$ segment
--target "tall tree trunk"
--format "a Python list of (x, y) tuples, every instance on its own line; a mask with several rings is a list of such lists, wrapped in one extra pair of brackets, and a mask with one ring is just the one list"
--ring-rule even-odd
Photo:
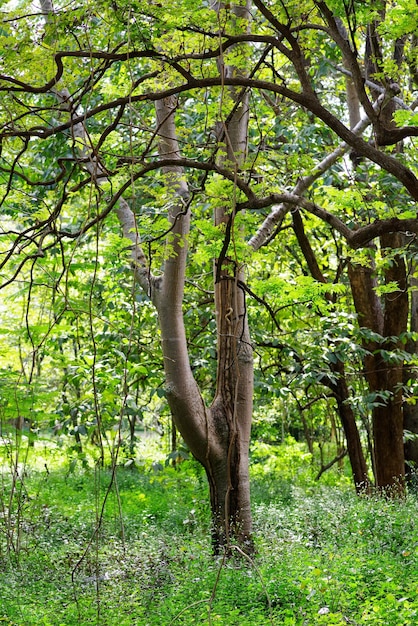
[[(211, 423), (216, 433), (219, 447), (211, 456), (207, 471), (211, 492), (211, 503), (213, 518), (213, 537), (215, 548), (219, 549), (228, 544), (230, 536), (234, 536), (248, 551), (252, 551), (249, 470), (249, 448), (253, 403), (253, 356), (249, 331), (244, 288), (244, 268), (229, 250), (240, 233), (235, 226), (235, 200), (233, 196), (228, 206), (218, 206), (215, 210), (214, 220), (216, 226), (225, 225), (225, 243), (219, 256), (215, 261), (214, 271), (215, 281), (215, 303), (217, 330), (217, 349), (218, 357), (216, 391), (211, 410)], [(221, 120), (218, 125), (218, 132), (226, 147), (220, 154), (219, 161), (226, 161), (231, 168), (237, 171), (244, 160), (247, 152), (249, 109), (247, 92), (231, 88), (225, 95), (231, 103), (232, 112), (226, 121)], [(249, 22), (249, 2), (231, 6), (232, 14)], [(219, 58), (219, 70), (224, 75), (241, 72), (239, 68), (224, 65), (223, 58)], [(215, 3), (212, 8), (219, 10), (219, 4)]]
[[(335, 376), (335, 381), (330, 379), (328, 385), (335, 397), (337, 404), (337, 408), (346, 439), (348, 453), (352, 470), (355, 487), (357, 492), (368, 491), (369, 485), (368, 470), (354, 413), (349, 401), (349, 392), (346, 380), (344, 363), (337, 359), (337, 363), (330, 363), (330, 368)], [(292, 215), (294, 231), (311, 274), (319, 282), (326, 283), (327, 281), (322, 272), (304, 229), (302, 217), (298, 211), (294, 211)], [(332, 300), (329, 294), (327, 299)]]
[[(402, 492), (403, 473), (402, 447), (399, 440), (403, 438), (402, 427), (402, 409), (399, 399), (399, 368), (384, 361), (382, 347), (371, 341), (364, 341), (369, 354), (364, 358), (365, 374), (371, 393), (376, 393), (376, 403), (372, 411), (373, 433), (373, 467), (377, 484), (384, 489), (393, 485), (396, 480), (400, 480), (399, 486)], [(400, 335), (406, 323), (404, 298), (405, 270), (402, 258), (398, 257), (386, 272), (385, 281), (396, 280), (400, 288), (400, 314), (398, 318), (391, 300), (386, 295), (384, 308), (375, 290), (377, 284), (372, 268), (349, 265), (349, 277), (359, 324), (382, 336)], [(372, 73), (380, 59), (380, 46), (375, 23), (369, 26), (366, 40), (365, 63), (367, 73)], [(351, 129), (357, 124), (360, 116), (360, 104), (356, 86), (351, 77), (347, 77), (346, 82), (347, 100)], [(381, 246), (391, 248), (400, 246), (395, 235), (390, 235), (381, 239)], [(351, 156), (355, 169), (358, 163), (358, 156), (352, 152)], [(350, 59), (344, 54), (344, 65), (350, 70)], [(347, 35), (343, 26), (339, 24), (340, 31), (346, 40)], [(379, 394), (389, 394), (389, 399), (385, 402)], [(387, 106), (383, 112), (390, 117), (392, 112)], [(386, 350), (396, 347), (387, 345)], [(376, 92), (375, 101), (379, 97)]]
[[(354, 303), (359, 319), (359, 325), (381, 335), (382, 341), (364, 341), (364, 347), (369, 351), (364, 361), (366, 379), (371, 393), (375, 395), (375, 403), (372, 412), (375, 473), (377, 486), (383, 490), (394, 494), (403, 492), (404, 486), (403, 414), (402, 399), (403, 365), (395, 359), (390, 358), (388, 353), (400, 347), (399, 335), (407, 330), (408, 312), (408, 300), (405, 263), (401, 255), (396, 255), (388, 263), (385, 273), (385, 284), (396, 282), (399, 290), (384, 295), (384, 306), (375, 291), (376, 282), (372, 269), (350, 265), (349, 274)], [(390, 234), (381, 238), (381, 248), (391, 253), (401, 246), (401, 237), (397, 234)]]
[[(404, 471), (403, 420), (402, 386), (403, 382), (403, 365), (402, 361), (388, 362), (385, 358), (385, 350), (378, 352), (377, 364), (376, 362), (380, 389), (390, 392), (389, 401), (382, 406), (377, 406), (374, 412), (373, 419), (376, 471), (378, 486), (383, 488), (390, 487), (403, 491)], [(384, 306), (384, 335), (387, 339), (383, 347), (387, 350), (395, 350), (403, 347), (398, 337), (407, 331), (408, 315), (408, 298), (406, 269), (404, 260), (400, 255), (396, 255), (389, 263), (389, 267), (385, 271), (385, 283), (397, 283), (398, 287), (396, 291), (385, 295)], [(381, 238), (382, 249), (391, 252), (402, 246), (402, 238), (400, 234), (390, 234)]]
[[(377, 393), (378, 404), (373, 409), (374, 456), (377, 485), (385, 490), (389, 489), (403, 493), (404, 483), (403, 404), (402, 400), (403, 370), (403, 362), (387, 360), (387, 352), (401, 347), (399, 335), (407, 331), (408, 317), (408, 297), (406, 271), (404, 259), (399, 255), (394, 255), (385, 271), (385, 283), (396, 282), (399, 290), (384, 295), (383, 309), (383, 337), (387, 339), (372, 356), (374, 368), (368, 373), (370, 391)], [(365, 76), (388, 86), (394, 81), (384, 73), (382, 42), (379, 32), (379, 26), (385, 15), (385, 1), (379, 8), (378, 20), (370, 23), (367, 30), (365, 53)], [(375, 130), (375, 138), (378, 145), (386, 145), (387, 141), (386, 134), (394, 127), (393, 114), (396, 107), (393, 99), (380, 111)], [(401, 234), (391, 234), (381, 237), (381, 249), (391, 254), (403, 245)], [(396, 44), (393, 54), (393, 61), (399, 65), (401, 61), (402, 51)], [(389, 394), (386, 401), (378, 397), (380, 393)], [(375, 101), (378, 96), (377, 90), (373, 95)]]
[[(181, 170), (171, 167), (166, 170), (167, 182), (178, 199), (170, 215), (173, 226), (170, 236), (174, 238), (173, 250), (166, 262), (162, 282), (152, 285), (152, 298), (157, 308), (160, 322), (166, 379), (166, 392), (175, 423), (193, 454), (205, 468), (210, 488), (213, 546), (217, 553), (229, 548), (231, 540), (235, 540), (248, 552), (252, 551), (249, 473), (249, 447), (252, 413), (253, 379), (253, 355), (250, 341), (244, 289), (244, 271), (238, 260), (230, 257), (227, 247), (240, 234), (234, 229), (235, 205), (233, 197), (228, 206), (216, 207), (214, 216), (215, 226), (226, 225), (225, 244), (214, 268), (218, 358), (216, 388), (211, 408), (206, 408), (192, 374), (188, 358), (182, 310), (186, 255), (186, 240), (190, 225), (190, 214), (185, 208), (187, 192)], [(248, 127), (248, 94), (231, 89), (226, 95), (231, 103), (232, 112), (226, 121), (221, 120), (217, 128), (226, 147), (219, 158), (237, 170), (246, 155)], [(164, 158), (177, 158), (179, 151), (174, 120), (175, 103), (164, 100), (156, 104), (158, 131), (160, 142), (160, 156)], [(248, 6), (232, 6), (234, 16), (249, 18)], [(224, 75), (236, 69), (224, 65), (220, 57), (219, 68)]]
[[(405, 468), (408, 479), (415, 476), (418, 469), (418, 403), (412, 403), (405, 402), (403, 407), (404, 421), (404, 429), (407, 435), (404, 446), (405, 456)], [(411, 333), (418, 333), (418, 280), (413, 277), (410, 280), (411, 289), (410, 322), (410, 329)], [(407, 385), (409, 380), (413, 380), (416, 386), (418, 379), (418, 374), (415, 367), (404, 367), (404, 385)], [(410, 337), (407, 343), (406, 348), (409, 353), (415, 355), (418, 353), (418, 341)], [(413, 271), (409, 271), (410, 275), (413, 275)]]

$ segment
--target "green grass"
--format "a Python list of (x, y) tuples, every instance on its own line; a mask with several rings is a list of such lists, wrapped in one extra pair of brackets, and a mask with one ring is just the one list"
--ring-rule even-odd
[[(66, 466), (31, 470), (29, 465), (15, 484), (17, 496), (9, 500), (11, 477), (7, 467), (3, 467), (0, 527), (0, 623), (12, 626), (66, 626), (96, 624), (111, 626), (223, 625), (227, 626), (310, 625), (354, 625), (411, 626), (418, 623), (418, 505), (416, 496), (410, 493), (404, 502), (357, 497), (348, 486), (320, 486), (271, 472), (263, 473), (255, 465), (253, 469), (254, 527), (258, 554), (251, 561), (238, 554), (226, 562), (211, 557), (206, 479), (195, 463), (186, 461), (176, 470), (170, 467), (160, 472), (118, 467), (116, 485), (109, 490), (110, 471), (78, 468), (71, 474)], [(103, 520), (98, 528), (98, 521), (103, 508)]]

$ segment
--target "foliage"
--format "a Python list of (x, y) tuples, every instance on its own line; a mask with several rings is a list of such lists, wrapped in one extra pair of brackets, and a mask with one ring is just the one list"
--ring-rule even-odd
[[(33, 444), (49, 448), (53, 439), (66, 451), (70, 483), (81, 467), (124, 465), (157, 470), (188, 457), (188, 451), (177, 445), (167, 410), (157, 314), (151, 302), (152, 290), (139, 284), (136, 263), (158, 282), (166, 265), (188, 247), (183, 315), (192, 374), (209, 408), (216, 391), (217, 342), (214, 309), (213, 260), (222, 257), (236, 269), (245, 266), (246, 282), (235, 286), (245, 294), (256, 364), (251, 475), (261, 500), (275, 497), (288, 507), (295, 499), (290, 480), (312, 487), (319, 471), (332, 464), (325, 481), (346, 480), (345, 435), (341, 406), (354, 409), (353, 419), (370, 466), (376, 467), (372, 423), (379, 409), (396, 407), (400, 392), (413, 408), (416, 397), (416, 340), (413, 317), (400, 331), (385, 333), (358, 308), (348, 267), (372, 278), (373, 287), (367, 298), (387, 319), (390, 303), (405, 293), (413, 299), (416, 277), (416, 133), (416, 3), (410, 0), (369, 5), (363, 2), (253, 2), (251, 30), (234, 3), (213, 10), (213, 3), (178, 0), (169, 3), (118, 0), (73, 6), (57, 0), (54, 12), (36, 13), (29, 1), (7, 3), (1, 13), (0, 198), (0, 276), (3, 298), (0, 310), (0, 424), (13, 477), (5, 510), (6, 553), (19, 548), (27, 504), (20, 466)], [(162, 161), (154, 103), (172, 97), (179, 145), (175, 166), (188, 191), (181, 199), (184, 216), (191, 216), (192, 229), (179, 244), (171, 214), (177, 178), (166, 174), (173, 164)], [(249, 97), (249, 124), (245, 154), (227, 157), (229, 125), (241, 108), (244, 95)], [(166, 550), (155, 544), (148, 569), (162, 587), (178, 576), (179, 556), (170, 570)], [(371, 130), (354, 131), (349, 120), (349, 84), (356, 86), (357, 108), (369, 116)], [(410, 607), (388, 588), (393, 607), (385, 614), (367, 601), (357, 621), (385, 620), (395, 606), (408, 612)], [(324, 590), (324, 614), (315, 614), (318, 623), (339, 623), (346, 618), (346, 605), (331, 607)], [(220, 620), (206, 580), (201, 586), (202, 613), (215, 623)], [(121, 200), (129, 205), (135, 226), (122, 238), (116, 212)], [(377, 372), (399, 373), (396, 383), (372, 388), (370, 362), (378, 363)], [(325, 586), (322, 562), (306, 575), (306, 588)], [(146, 487), (144, 493), (153, 516), (170, 514), (163, 496), (155, 507)], [(143, 433), (155, 434), (152, 456), (144, 452)], [(185, 526), (199, 527), (196, 510), (184, 514)], [(387, 235), (402, 235), (402, 246), (383, 244)], [(406, 262), (405, 286), (393, 270)], [(215, 226), (212, 213), (225, 209), (225, 221)], [(254, 614), (266, 618), (265, 607), (254, 601)], [(266, 597), (252, 569), (251, 582)], [(340, 382), (346, 383), (346, 398), (338, 394)], [(88, 610), (81, 599), (73, 614)], [(366, 54), (373, 32), (374, 54)], [(129, 255), (141, 248), (133, 266)], [(237, 594), (247, 593), (241, 579)], [(178, 619), (191, 620), (186, 610)]]
[[(214, 561), (209, 552), (209, 520), (205, 504), (207, 488), (199, 466), (190, 462), (156, 473), (119, 467), (114, 482), (110, 473), (99, 468), (70, 472), (59, 464), (66, 460), (45, 451), (46, 468), (26, 469), (20, 520), (21, 552), (6, 554), (4, 507), (1, 522), (1, 618), (13, 626), (97, 624), (105, 625), (120, 624), (223, 624), (257, 626), (268, 624), (384, 624), (388, 626), (410, 625), (417, 618), (416, 577), (418, 538), (414, 521), (417, 511), (416, 495), (410, 494), (403, 503), (356, 496), (344, 487), (299, 487), (297, 481), (285, 479), (288, 491), (285, 497), (284, 487), (266, 497), (266, 475), (255, 476), (254, 516), (258, 553), (254, 559), (243, 559), (238, 552), (230, 562)], [(10, 487), (10, 477), (3, 475), (3, 503)], [(299, 476), (305, 461), (295, 460), (295, 476)], [(98, 527), (101, 506), (104, 514)]]

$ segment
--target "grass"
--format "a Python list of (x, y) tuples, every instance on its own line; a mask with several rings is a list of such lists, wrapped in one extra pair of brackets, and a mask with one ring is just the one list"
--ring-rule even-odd
[(412, 492), (403, 502), (357, 497), (349, 486), (318, 485), (306, 479), (306, 468), (303, 463), (303, 478), (274, 473), (273, 468), (264, 474), (256, 463), (253, 467), (253, 507), (257, 554), (252, 561), (238, 554), (226, 562), (211, 556), (206, 482), (197, 464), (185, 461), (177, 470), (170, 467), (158, 472), (118, 467), (115, 484), (109, 489), (110, 471), (76, 468), (70, 473), (67, 466), (49, 461), (32, 470), (30, 462), (14, 482), (16, 496), (10, 499), (12, 475), (3, 467), (0, 530), (0, 624), (11, 626), (69, 626), (94, 624), (108, 626), (223, 625), (227, 626), (310, 625), (360, 625), (409, 626), (418, 623), (418, 500)]

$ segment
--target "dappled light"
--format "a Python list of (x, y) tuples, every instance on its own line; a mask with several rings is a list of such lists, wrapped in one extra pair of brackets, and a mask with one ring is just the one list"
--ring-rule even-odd
[(327, 624), (410, 626), (416, 622), (418, 421), (418, 285), (417, 278), (418, 4), (413, 0), (300, 0), (200, 0), (98, 0), (92, 2), (12, 0), (0, 6), (0, 621), (12, 626), (223, 624), (245, 626)]

